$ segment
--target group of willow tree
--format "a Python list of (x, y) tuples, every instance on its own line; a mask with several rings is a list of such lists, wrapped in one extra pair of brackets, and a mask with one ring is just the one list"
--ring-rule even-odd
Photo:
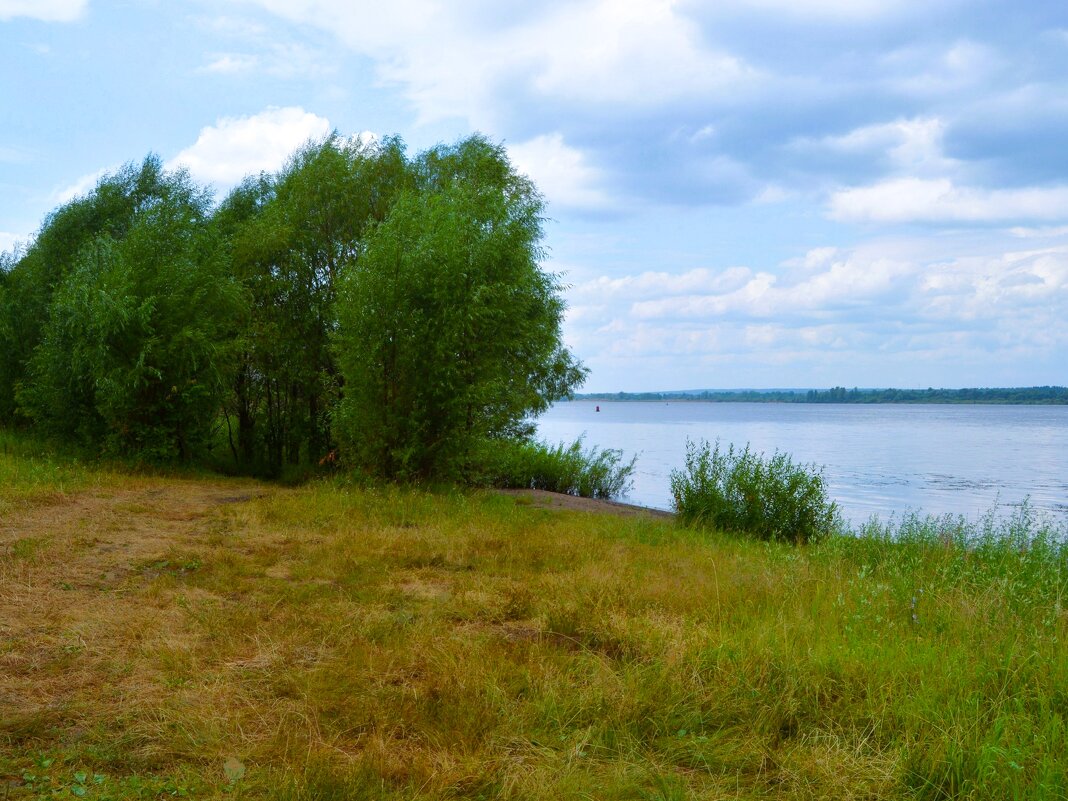
[(243, 471), (271, 475), (293, 464), (313, 464), (338, 457), (358, 469), (389, 478), (462, 477), (496, 442), (529, 436), (525, 421), (580, 384), (586, 372), (561, 344), (562, 301), (557, 277), (540, 268), (544, 202), (530, 181), (513, 170), (503, 149), (478, 135), (410, 157), (399, 137), (366, 143), (334, 135), (304, 145), (278, 174), (247, 178), (219, 204), (184, 171), (167, 171), (154, 155), (102, 179), (94, 190), (52, 211), (29, 246), (0, 258), (0, 424), (23, 426), (100, 452), (155, 460), (190, 459), (211, 449), (228, 451)]

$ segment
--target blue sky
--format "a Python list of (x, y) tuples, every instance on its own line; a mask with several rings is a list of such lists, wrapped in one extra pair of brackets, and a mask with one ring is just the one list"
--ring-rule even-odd
[(414, 151), (478, 131), (506, 144), (515, 164), (534, 178), (548, 200), (548, 268), (564, 274), (567, 289), (566, 341), (592, 371), (586, 389), (600, 391), (711, 387), (992, 386), (1068, 383), (1068, 6), (1063, 1), (905, 0), (548, 0), (544, 2), (396, 0), (388, 4), (329, 0), (126, 0), (0, 0), (0, 250), (28, 240), (51, 207), (91, 187), (100, 173), (153, 152), (223, 193), (245, 174), (277, 169), (299, 143), (326, 132), (400, 134)]

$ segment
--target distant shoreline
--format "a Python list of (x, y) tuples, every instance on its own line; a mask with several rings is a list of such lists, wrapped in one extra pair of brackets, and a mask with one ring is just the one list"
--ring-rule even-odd
[(715, 390), (648, 392), (589, 393), (575, 394), (572, 400), (612, 402), (701, 402), (724, 403), (751, 402), (766, 403), (853, 404), (944, 404), (967, 405), (1068, 405), (1068, 387), (1054, 386), (1040, 387), (939, 389), (867, 389), (835, 387), (829, 389)]

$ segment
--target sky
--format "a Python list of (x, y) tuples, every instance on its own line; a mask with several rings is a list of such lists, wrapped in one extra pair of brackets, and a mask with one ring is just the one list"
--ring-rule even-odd
[(327, 133), (401, 135), (413, 152), (479, 132), (505, 145), (514, 165), (533, 179), (547, 200), (545, 268), (561, 275), (566, 288), (565, 342), (590, 370), (587, 391), (717, 388), (1022, 386), (1068, 383), (1068, 5), (1061, 0), (641, 0), (398, 0), (370, 3), (348, 0), (0, 0), (0, 251), (28, 243), (51, 208), (92, 188), (100, 175), (152, 152), (214, 189), (218, 199), (246, 174), (278, 170), (298, 145)]

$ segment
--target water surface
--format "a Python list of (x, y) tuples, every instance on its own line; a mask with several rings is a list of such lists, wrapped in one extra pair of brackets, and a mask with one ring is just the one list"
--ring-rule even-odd
[(538, 420), (539, 437), (551, 442), (570, 441), (583, 434), (587, 445), (622, 449), (627, 457), (638, 455), (635, 480), (629, 501), (658, 508), (670, 509), (669, 473), (684, 464), (687, 437), (745, 446), (771, 454), (776, 449), (790, 453), (795, 461), (824, 465), (829, 490), (848, 520), (858, 524), (876, 513), (882, 520), (909, 510), (961, 514), (974, 519), (994, 507), (1008, 508), (1028, 497), (1034, 507), (1062, 519), (1068, 516), (1068, 406), (830, 404), (572, 401), (557, 404)]

